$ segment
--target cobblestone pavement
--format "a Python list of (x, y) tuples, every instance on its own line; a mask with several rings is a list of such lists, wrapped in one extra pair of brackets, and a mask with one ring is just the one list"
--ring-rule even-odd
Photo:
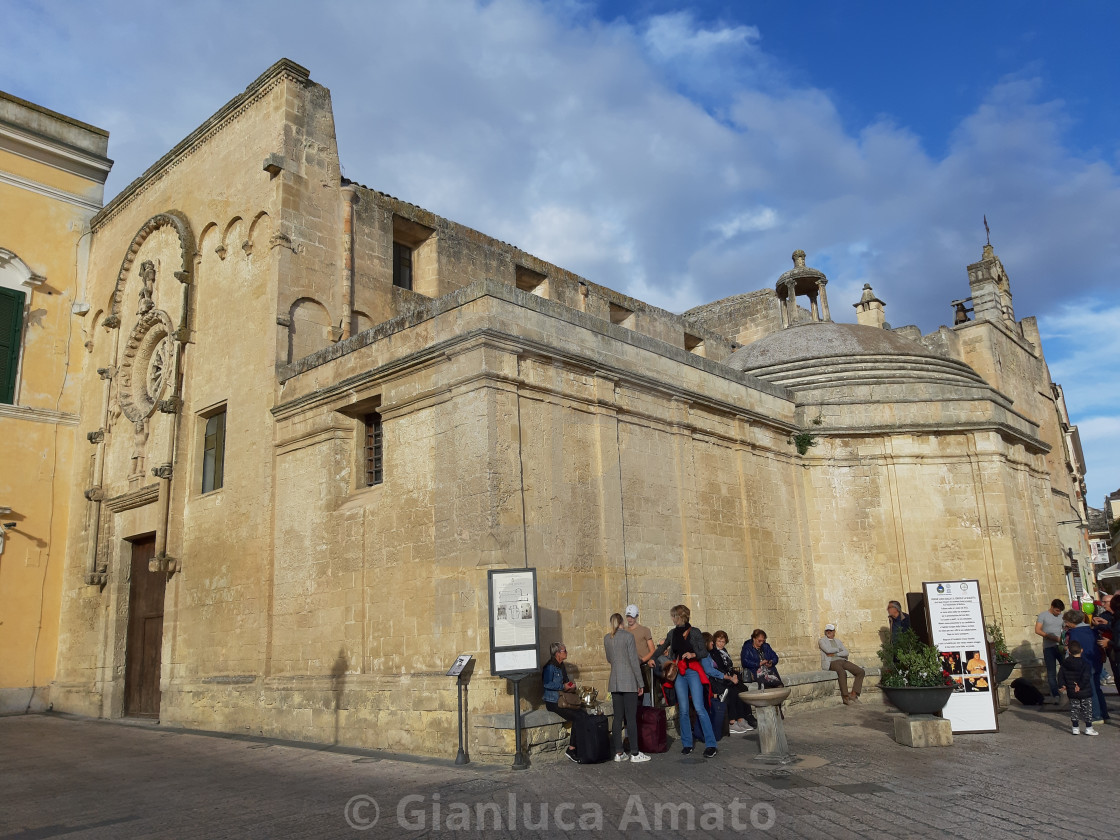
[[(1100, 738), (1072, 737), (1065, 709), (1013, 707), (1000, 717), (1001, 733), (957, 736), (953, 747), (915, 750), (890, 740), (890, 715), (877, 699), (853, 706), (800, 713), (786, 721), (790, 745), (804, 760), (793, 769), (759, 765), (755, 735), (724, 738), (714, 760), (682, 756), (677, 745), (647, 763), (579, 766), (562, 759), (539, 759), (526, 771), (474, 764), (456, 768), (450, 761), (400, 759), (278, 742), (49, 715), (0, 717), (0, 840), (127, 838), (358, 838), (451, 836), (455, 828), (477, 837), (663, 837), (746, 836), (784, 838), (1018, 838), (1099, 837), (1114, 833), (1113, 805), (1120, 766), (1120, 726), (1106, 725)], [(1109, 694), (1113, 717), (1120, 720), (1120, 697)]]

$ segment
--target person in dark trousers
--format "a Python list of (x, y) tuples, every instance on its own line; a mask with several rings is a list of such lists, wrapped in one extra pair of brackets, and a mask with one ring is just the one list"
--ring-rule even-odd
[(1089, 665), (1093, 678), (1090, 690), (1094, 721), (1109, 721), (1109, 715), (1103, 692), (1099, 682), (1103, 666), (1103, 657), (1104, 653), (1099, 632), (1085, 622), (1085, 614), (1079, 610), (1070, 609), (1063, 616), (1066, 628), (1067, 647), (1071, 641), (1076, 641), (1082, 649), (1082, 657)]
[(1106, 609), (1099, 612), (1100, 617), (1107, 621), (1107, 627), (1103, 628), (1108, 630), (1111, 637), (1108, 641), (1105, 653), (1110, 665), (1114, 677), (1113, 686), (1120, 695), (1120, 594), (1112, 596), (1109, 600), (1101, 599), (1108, 605)]
[(1061, 689), (1066, 691), (1069, 702), (1073, 736), (1082, 734), (1079, 729), (1079, 722), (1085, 727), (1084, 734), (1092, 736), (1101, 734), (1093, 728), (1093, 710), (1092, 705), (1093, 691), (1092, 684), (1095, 679), (1091, 665), (1082, 655), (1083, 651), (1080, 642), (1071, 639), (1068, 644), (1069, 655), (1059, 669), (1059, 676), (1062, 683)]
[(575, 722), (580, 714), (586, 714), (579, 710), (560, 708), (557, 704), (560, 691), (574, 689), (576, 684), (569, 680), (564, 663), (567, 658), (566, 646), (559, 642), (553, 642), (550, 647), (550, 658), (542, 670), (543, 698), (546, 709), (573, 723), (572, 731), (566, 753), (567, 757), (578, 764), (575, 742)]
[[(611, 667), (608, 686), (613, 704), (612, 744), (615, 752), (614, 761), (646, 762), (651, 759), (639, 750), (637, 713), (638, 700), (644, 691), (643, 677), (634, 635), (624, 630), (622, 616), (616, 613), (610, 616), (611, 631), (604, 637), (604, 647), (607, 660)], [(630, 742), (630, 756), (624, 756), (622, 733), (624, 719)]]
[(1062, 660), (1061, 634), (1064, 626), (1061, 616), (1066, 607), (1061, 599), (1054, 599), (1049, 608), (1038, 615), (1035, 626), (1035, 634), (1043, 638), (1043, 650), (1046, 672), (1051, 696), (1054, 702), (1058, 702), (1059, 694), (1059, 685), (1057, 677), (1057, 672)]

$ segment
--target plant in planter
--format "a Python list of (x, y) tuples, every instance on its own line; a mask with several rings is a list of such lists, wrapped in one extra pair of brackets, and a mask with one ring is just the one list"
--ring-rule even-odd
[(987, 639), (991, 646), (994, 655), (996, 667), (995, 682), (1002, 683), (1006, 680), (1017, 665), (1017, 661), (1012, 657), (1008, 648), (1001, 625), (993, 622), (985, 626)]
[(940, 711), (948, 701), (953, 691), (954, 683), (948, 671), (944, 670), (940, 654), (936, 647), (922, 642), (913, 630), (906, 630), (895, 639), (884, 642), (879, 652), (882, 668), (880, 680), (880, 687), (887, 699), (900, 710), (912, 714), (932, 714)]

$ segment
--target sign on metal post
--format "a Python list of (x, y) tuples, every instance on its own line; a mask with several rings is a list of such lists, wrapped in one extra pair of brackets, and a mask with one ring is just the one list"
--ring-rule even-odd
[(461, 675), (466, 666), (472, 659), (472, 654), (465, 654), (458, 656), (454, 663), (445, 676), (450, 676), (457, 677)]
[(539, 613), (537, 601), (536, 569), (488, 570), (490, 650), (490, 670), (494, 676), (513, 676), (535, 672), (539, 667)]
[(923, 583), (926, 599), (932, 642), (940, 651), (943, 668), (949, 672), (954, 684), (954, 691), (941, 715), (951, 722), (953, 733), (970, 733), (998, 731), (996, 686), (995, 679), (996, 665), (987, 644), (982, 603), (977, 579)]

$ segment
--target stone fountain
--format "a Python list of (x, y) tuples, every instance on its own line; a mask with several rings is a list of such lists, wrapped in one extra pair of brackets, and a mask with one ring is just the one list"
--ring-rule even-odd
[(788, 764), (796, 760), (795, 756), (790, 753), (779, 706), (791, 693), (790, 687), (764, 688), (749, 688), (740, 693), (740, 699), (754, 708), (757, 720), (760, 744), (760, 752), (754, 759), (767, 763)]

